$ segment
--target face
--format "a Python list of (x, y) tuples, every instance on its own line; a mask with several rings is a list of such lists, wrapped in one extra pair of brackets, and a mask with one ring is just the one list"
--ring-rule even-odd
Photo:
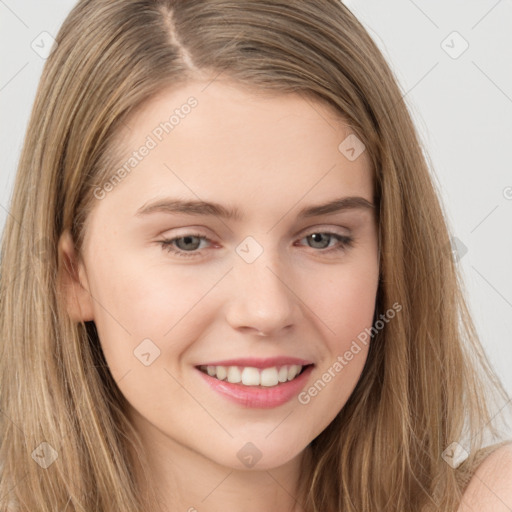
[[(294, 459), (334, 418), (343, 407), (361, 375), (369, 347), (354, 340), (372, 324), (378, 281), (378, 252), (376, 210), (366, 205), (374, 200), (370, 156), (355, 145), (342, 118), (323, 103), (292, 94), (267, 97), (219, 80), (209, 84), (196, 82), (163, 93), (144, 105), (127, 123), (130, 129), (123, 138), (125, 172), (113, 170), (110, 182), (95, 191), (95, 205), (89, 217), (79, 266), (77, 302), (69, 301), (69, 310), (76, 319), (94, 320), (109, 368), (130, 406), (128, 414), (145, 441), (162, 450), (185, 450), (216, 464), (243, 469), (276, 467)], [(315, 208), (346, 198), (335, 207)], [(191, 202), (215, 203), (211, 207)]]

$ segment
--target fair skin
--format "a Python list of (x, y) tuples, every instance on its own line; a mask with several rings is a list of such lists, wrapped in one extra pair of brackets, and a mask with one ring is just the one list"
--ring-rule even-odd
[[(300, 510), (294, 499), (302, 455), (308, 444), (331, 422), (353, 392), (366, 360), (368, 345), (364, 345), (322, 391), (304, 405), (295, 396), (281, 405), (264, 409), (234, 403), (206, 385), (196, 366), (206, 362), (245, 357), (298, 357), (314, 364), (303, 388), (308, 390), (349, 348), (359, 333), (372, 325), (378, 281), (378, 234), (375, 208), (359, 207), (299, 219), (299, 210), (345, 197), (359, 197), (373, 203), (373, 182), (367, 151), (351, 162), (337, 147), (351, 132), (331, 108), (296, 95), (256, 96), (217, 79), (202, 92), (207, 83), (191, 83), (176, 90), (166, 91), (146, 104), (128, 123), (125, 145), (128, 157), (172, 111), (194, 95), (199, 103), (113, 190), (95, 204), (88, 221), (78, 274), (68, 287), (68, 309), (73, 320), (95, 321), (109, 369), (131, 407), (128, 413), (142, 437), (152, 470), (152, 481), (170, 510), (223, 511)], [(215, 215), (195, 215), (160, 211), (137, 216), (138, 209), (163, 197), (210, 201), (239, 208), (243, 219), (225, 219)], [(184, 252), (193, 241), (195, 257), (183, 258), (163, 249), (160, 241), (192, 234), (202, 235), (209, 240), (181, 240), (173, 247)], [(148, 367), (134, 357), (134, 349), (148, 337), (161, 353)], [(236, 250), (248, 236), (253, 237), (252, 254), (261, 246), (263, 252), (249, 264)], [(262, 457), (250, 468), (236, 456), (250, 441)], [(69, 235), (62, 235), (60, 249), (70, 261), (76, 258)], [(353, 237), (353, 246), (343, 248), (335, 235)]]
[(457, 512), (512, 512), (512, 444), (509, 443), (497, 449), (482, 462), (473, 475), (464, 494)]
[[(63, 234), (58, 247), (62, 258), (75, 266), (77, 273), (65, 276), (68, 311), (74, 322), (94, 320), (109, 369), (130, 406), (127, 413), (141, 437), (150, 465), (151, 481), (161, 500), (162, 510), (205, 511), (235, 510), (246, 512), (265, 510), (299, 511), (297, 480), (302, 458), (310, 442), (324, 430), (342, 408), (358, 382), (369, 348), (359, 342), (360, 349), (322, 390), (302, 404), (296, 395), (280, 405), (260, 409), (231, 401), (207, 385), (198, 366), (207, 362), (246, 357), (298, 357), (313, 364), (300, 391), (310, 389), (349, 349), (359, 334), (372, 325), (379, 272), (376, 210), (369, 208), (350, 208), (300, 219), (300, 209), (345, 197), (357, 197), (374, 202), (370, 158), (365, 150), (353, 161), (337, 148), (352, 131), (332, 109), (320, 102), (291, 94), (263, 97), (219, 79), (210, 84), (195, 82), (159, 94), (131, 117), (122, 141), (127, 160), (174, 110), (194, 95), (199, 104), (153, 147), (120, 183), (95, 203), (87, 223), (82, 253), (76, 254), (68, 231)], [(241, 219), (160, 211), (136, 215), (143, 206), (170, 197), (186, 200), (201, 200), (239, 209)], [(144, 353), (157, 356), (148, 366), (133, 354), (145, 339)], [(167, 238), (175, 250), (196, 254), (185, 259), (161, 245)], [(250, 467), (241, 460), (248, 451), (259, 459)], [(335, 235), (353, 238), (353, 244), (342, 247)], [(260, 255), (249, 263), (243, 255)]]

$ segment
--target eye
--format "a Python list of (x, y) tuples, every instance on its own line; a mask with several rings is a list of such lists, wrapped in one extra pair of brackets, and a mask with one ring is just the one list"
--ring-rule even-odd
[[(198, 234), (190, 233), (183, 236), (170, 239), (166, 239), (160, 242), (163, 249), (180, 257), (194, 257), (198, 255), (197, 250), (201, 240), (210, 241), (208, 238)], [(177, 250), (174, 244), (178, 246)], [(183, 243), (179, 242), (183, 241)]]
[[(318, 251), (316, 252), (328, 253), (335, 251), (345, 250), (353, 245), (353, 238), (345, 235), (341, 235), (336, 233), (327, 231), (328, 232), (315, 231), (305, 236), (302, 240), (307, 240), (313, 244), (313, 245), (309, 247), (320, 249), (328, 249), (330, 241), (335, 240), (339, 241), (336, 245), (332, 246), (327, 250)], [(327, 239), (327, 244), (325, 243)]]
[[(188, 233), (188, 234), (170, 239), (166, 239), (158, 242), (164, 250), (180, 257), (189, 258), (200, 256), (202, 251), (199, 248), (202, 241), (208, 242), (212, 242), (208, 237), (195, 233)], [(349, 236), (339, 234), (327, 231), (327, 232), (316, 231), (307, 235), (298, 241), (307, 240), (314, 245), (309, 248), (321, 250), (314, 252), (327, 253), (336, 252), (345, 250), (353, 245), (353, 238)], [(333, 246), (329, 243), (334, 240), (338, 243)]]

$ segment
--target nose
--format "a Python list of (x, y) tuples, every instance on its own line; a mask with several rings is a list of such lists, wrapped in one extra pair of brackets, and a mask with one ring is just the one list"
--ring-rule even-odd
[(293, 288), (291, 272), (278, 262), (277, 258), (263, 257), (270, 251), (266, 251), (257, 260), (249, 264), (242, 260), (236, 262), (235, 267), (231, 273), (232, 284), (230, 290), (231, 297), (228, 303), (226, 317), (227, 321), (233, 329), (261, 336), (277, 336), (297, 325), (301, 313), (300, 300), (294, 292)]

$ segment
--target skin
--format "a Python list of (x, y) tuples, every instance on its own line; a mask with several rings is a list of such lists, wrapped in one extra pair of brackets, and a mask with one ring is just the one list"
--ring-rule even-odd
[(509, 442), (496, 450), (485, 458), (473, 475), (463, 496), (457, 512), (473, 512), (477, 510), (485, 512), (510, 512), (512, 509), (512, 442)]
[[(127, 122), (131, 130), (122, 137), (127, 158), (170, 113), (194, 95), (199, 104), (102, 200), (96, 200), (88, 220), (82, 254), (76, 255), (68, 232), (63, 233), (58, 247), (63, 259), (79, 269), (65, 277), (68, 311), (74, 321), (94, 320), (111, 373), (130, 405), (128, 414), (143, 440), (151, 467), (151, 477), (167, 510), (221, 511), (299, 510), (297, 480), (300, 463), (309, 443), (324, 430), (344, 406), (361, 374), (369, 350), (366, 344), (307, 405), (295, 399), (271, 409), (251, 409), (231, 402), (205, 385), (195, 366), (204, 362), (239, 357), (271, 357), (284, 355), (308, 359), (315, 365), (304, 389), (308, 388), (348, 350), (358, 334), (372, 325), (378, 282), (378, 231), (375, 209), (354, 209), (298, 220), (297, 213), (303, 206), (320, 204), (344, 196), (358, 196), (373, 202), (372, 169), (367, 151), (351, 162), (337, 147), (352, 131), (329, 105), (293, 94), (268, 96), (251, 92), (228, 81), (216, 80), (206, 87), (208, 82), (192, 82), (154, 97)], [(239, 207), (243, 220), (227, 220), (214, 216), (179, 215), (160, 212), (137, 217), (139, 207), (165, 196), (211, 201)], [(201, 256), (182, 258), (166, 251), (160, 242), (192, 233), (207, 237), (195, 251)], [(254, 262), (248, 263), (235, 250), (248, 235), (254, 238), (264, 251)], [(148, 367), (134, 356), (134, 349), (149, 337), (161, 353)], [(261, 458), (251, 469), (243, 465), (236, 455), (250, 441), (261, 451)], [(353, 245), (337, 251), (325, 252), (339, 244), (337, 238), (326, 235), (315, 243), (308, 235), (328, 232), (353, 237)]]

